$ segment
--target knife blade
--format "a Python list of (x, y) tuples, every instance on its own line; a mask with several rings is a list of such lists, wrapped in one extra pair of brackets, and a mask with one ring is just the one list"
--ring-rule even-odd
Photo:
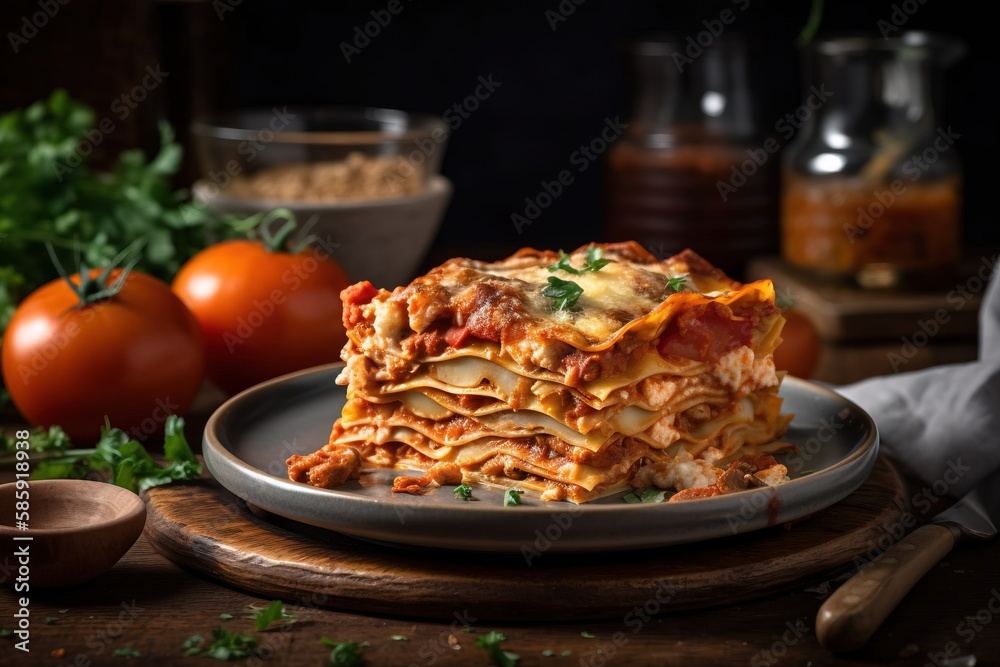
[(982, 484), (946, 510), (902, 539), (876, 560), (866, 566), (831, 595), (820, 608), (816, 621), (816, 634), (821, 645), (834, 652), (852, 651), (863, 646), (913, 586), (962, 539), (986, 540), (997, 536), (996, 517), (1000, 508), (1000, 487), (994, 480), (991, 485)]

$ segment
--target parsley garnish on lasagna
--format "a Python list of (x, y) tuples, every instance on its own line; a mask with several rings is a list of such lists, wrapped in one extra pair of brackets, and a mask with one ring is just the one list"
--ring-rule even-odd
[[(497, 263), (454, 258), (393, 292), (360, 282), (342, 292), (348, 341), (341, 356), (347, 364), (336, 381), (347, 386), (347, 402), (332, 429), (329, 444), (314, 454), (288, 458), (289, 478), (321, 487), (334, 487), (372, 467), (417, 471), (419, 476), (397, 476), (392, 490), (418, 494), (438, 484), (483, 484), (517, 489), (537, 498), (581, 503), (635, 488), (655, 488), (678, 492), (671, 499), (696, 498), (785, 480), (786, 470), (769, 455), (786, 446), (779, 441), (791, 417), (780, 413), (779, 380), (771, 357), (784, 322), (770, 281), (738, 284), (691, 250), (660, 261), (635, 243), (590, 244), (570, 254), (524, 249)], [(572, 274), (579, 291), (571, 308), (550, 297), (551, 266), (591, 267), (598, 258), (602, 266)]]

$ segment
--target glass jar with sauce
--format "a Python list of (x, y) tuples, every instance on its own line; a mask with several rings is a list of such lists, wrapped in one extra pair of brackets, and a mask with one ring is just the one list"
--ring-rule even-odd
[(783, 154), (781, 219), (782, 255), (787, 262), (822, 277), (853, 280), (864, 287), (893, 287), (912, 277), (953, 266), (960, 256), (960, 164), (955, 144), (958, 134), (940, 120), (940, 75), (964, 52), (961, 43), (923, 33), (908, 33), (896, 38), (842, 38), (816, 42), (807, 54), (805, 88), (821, 88), (824, 99)]
[(732, 277), (742, 279), (746, 261), (755, 256), (778, 253), (778, 211), (779, 145), (777, 139), (763, 136), (757, 122), (757, 105), (751, 93), (752, 52), (743, 38), (726, 34), (703, 46), (680, 38), (638, 42), (627, 46), (635, 79), (635, 97), (626, 133), (609, 152), (606, 174), (607, 214), (606, 235), (613, 241), (636, 240), (661, 258), (690, 247)]

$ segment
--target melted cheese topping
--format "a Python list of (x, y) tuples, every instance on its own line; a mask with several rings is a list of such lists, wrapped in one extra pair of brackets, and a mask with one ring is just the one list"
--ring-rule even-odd
[[(776, 312), (773, 285), (766, 280), (744, 285), (731, 281), (690, 251), (660, 262), (636, 246), (606, 246), (605, 258), (611, 261), (598, 270), (574, 274), (561, 269), (550, 271), (559, 259), (553, 252), (518, 255), (500, 262), (486, 263), (463, 259), (448, 262), (403, 288), (390, 292), (383, 290), (359, 311), (372, 326), (347, 333), (363, 352), (378, 349), (406, 358), (415, 358), (401, 343), (411, 333), (422, 333), (444, 317), (453, 326), (467, 326), (478, 338), (500, 344), (500, 351), (528, 370), (532, 365), (552, 369), (562, 352), (552, 344), (561, 342), (579, 350), (591, 352), (608, 350), (630, 333), (638, 342), (655, 340), (676, 315), (686, 309), (713, 302), (734, 308)], [(556, 300), (544, 294), (552, 277), (578, 284), (583, 291), (574, 305), (559, 310)], [(570, 264), (578, 269), (586, 263), (586, 248), (570, 254)], [(676, 292), (669, 282), (673, 278), (684, 280), (681, 290)]]
[[(649, 313), (662, 303), (673, 291), (667, 287), (669, 278), (682, 278), (664, 266), (656, 264), (646, 266), (618, 261), (613, 261), (599, 270), (577, 274), (558, 270), (552, 273), (546, 265), (509, 267), (504, 265), (487, 267), (482, 270), (483, 275), (498, 276), (515, 284), (522, 295), (525, 308), (529, 315), (538, 321), (547, 321), (574, 328), (591, 341), (598, 341), (611, 337), (622, 325), (623, 321), (632, 321)], [(553, 299), (542, 294), (548, 285), (548, 279), (553, 276), (576, 283), (583, 291), (575, 307), (563, 310), (555, 309)], [(572, 255), (574, 264), (581, 265), (580, 252)]]

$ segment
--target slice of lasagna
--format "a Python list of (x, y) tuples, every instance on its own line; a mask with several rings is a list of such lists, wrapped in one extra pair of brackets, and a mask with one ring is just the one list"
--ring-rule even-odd
[(787, 471), (771, 458), (791, 417), (780, 415), (779, 383), (772, 358), (784, 322), (770, 281), (738, 284), (689, 249), (661, 262), (636, 243), (588, 245), (570, 254), (525, 249), (496, 264), (455, 258), (395, 291), (378, 290), (365, 281), (343, 291), (344, 318), (349, 340), (342, 353), (346, 366), (336, 382), (347, 385), (347, 402), (332, 431), (329, 444), (315, 454), (288, 458), (290, 479), (329, 488), (374, 467), (420, 471), (420, 477), (397, 477), (393, 490), (417, 493), (434, 484), (487, 483), (535, 493), (542, 499), (585, 502), (634, 487), (657, 487), (681, 492), (674, 498), (697, 497), (783, 481)]

